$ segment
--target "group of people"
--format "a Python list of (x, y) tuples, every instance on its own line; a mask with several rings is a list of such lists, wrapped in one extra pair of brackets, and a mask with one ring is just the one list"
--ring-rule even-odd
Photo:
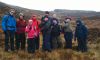
[[(19, 49), (24, 50), (26, 50), (26, 46), (27, 46), (27, 50), (29, 53), (33, 53), (40, 48), (40, 32), (42, 32), (43, 41), (42, 46), (42, 50), (45, 51), (51, 52), (51, 51), (55, 49), (63, 47), (60, 45), (62, 45), (60, 37), (61, 32), (62, 33), (64, 34), (64, 38), (66, 43), (65, 47), (69, 49), (72, 49), (72, 42), (73, 36), (75, 41), (77, 40), (78, 44), (77, 50), (79, 51), (86, 52), (87, 50), (87, 38), (88, 32), (87, 28), (81, 19), (82, 18), (77, 18), (76, 23), (76, 27), (75, 32), (73, 35), (73, 30), (71, 26), (71, 18), (65, 18), (65, 19), (62, 26), (58, 23), (60, 23), (58, 19), (57, 18), (56, 14), (52, 15), (54, 16), (52, 17), (51, 18), (48, 11), (45, 12), (45, 17), (44, 15), (41, 19), (41, 21), (37, 20), (37, 16), (36, 15), (32, 15), (32, 16), (28, 21), (28, 23), (25, 19), (24, 21), (24, 17), (25, 17), (23, 13), (21, 13), (19, 14), (19, 18), (16, 19), (14, 16), (15, 11), (14, 9), (10, 9), (9, 14), (4, 15), (2, 19), (2, 30), (4, 31), (5, 37), (5, 51), (9, 52), (8, 51), (10, 50), (13, 51), (17, 50), (18, 52)], [(27, 40), (27, 45), (26, 43)]]

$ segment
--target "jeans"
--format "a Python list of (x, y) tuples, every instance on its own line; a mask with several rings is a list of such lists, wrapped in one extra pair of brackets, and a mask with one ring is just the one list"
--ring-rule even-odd
[(15, 31), (11, 30), (6, 31), (4, 32), (5, 36), (5, 51), (8, 51), (10, 49), (12, 51), (14, 51), (14, 39)]
[(30, 53), (34, 53), (35, 51), (35, 39), (33, 38), (28, 38), (27, 42), (28, 46), (27, 49), (29, 54)]
[(72, 40), (73, 36), (72, 32), (66, 32), (64, 35), (65, 40), (66, 44), (66, 48), (71, 49), (72, 47)]
[(25, 50), (26, 40), (25, 33), (19, 33), (21, 34), (16, 33), (16, 37), (15, 35), (16, 39), (15, 42), (16, 40), (16, 48), (18, 51), (21, 46), (21, 50)]
[(36, 36), (35, 42), (35, 46), (36, 50), (39, 49), (40, 41), (39, 34), (37, 38)]
[(54, 49), (61, 48), (62, 42), (61, 44), (60, 36), (52, 36), (51, 39), (52, 37), (51, 42), (51, 48)]
[(51, 51), (51, 41), (50, 41), (51, 39), (51, 35), (49, 34), (45, 34), (44, 32), (43, 37), (43, 46), (42, 47), (44, 51)]
[(86, 52), (87, 50), (87, 39), (85, 38), (77, 38), (78, 42), (78, 51)]

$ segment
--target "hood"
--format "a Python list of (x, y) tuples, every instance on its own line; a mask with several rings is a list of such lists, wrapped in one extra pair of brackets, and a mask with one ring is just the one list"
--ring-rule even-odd
[(9, 13), (9, 12), (5, 14), (11, 16), (13, 17), (14, 16)]
[(31, 19), (34, 21), (38, 20), (35, 18), (36, 19)]
[[(32, 15), (31, 20), (36, 21), (37, 20), (35, 15)], [(34, 19), (34, 17), (35, 17), (35, 18)]]
[(82, 20), (77, 20), (76, 22), (77, 26), (81, 26), (84, 25)]

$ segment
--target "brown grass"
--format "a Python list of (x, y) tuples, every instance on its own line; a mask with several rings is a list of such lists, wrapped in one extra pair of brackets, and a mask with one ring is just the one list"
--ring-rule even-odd
[(39, 50), (40, 51), (37, 51), (33, 54), (29, 54), (25, 51), (13, 52), (6, 53), (8, 52), (4, 52), (2, 48), (0, 48), (0, 60), (99, 60), (100, 58), (99, 59), (100, 55), (99, 57), (100, 53), (99, 55), (100, 50), (99, 52), (100, 48), (99, 46), (98, 50), (94, 49), (95, 48), (98, 46), (94, 46), (92, 43), (92, 47), (91, 49), (89, 44), (88, 47), (89, 45), (89, 51), (85, 53), (74, 51), (76, 50), (66, 49), (58, 49), (51, 52), (43, 52)]
[[(55, 50), (51, 52), (43, 52), (41, 51), (42, 43), (42, 36), (40, 36), (40, 40), (41, 38), (40, 43), (40, 50), (37, 50), (34, 54), (30, 54), (26, 51), (11, 52), (4, 52), (3, 47), (4, 49), (4, 39), (2, 39), (4, 38), (0, 39), (0, 60), (100, 60), (100, 37), (97, 35), (99, 35), (98, 32), (100, 33), (100, 31), (99, 30), (94, 28), (96, 24), (99, 25), (99, 24), (95, 22), (94, 24), (92, 20), (92, 22), (88, 21), (90, 23), (85, 23), (89, 25), (87, 26), (92, 28), (88, 28), (91, 29), (88, 31), (90, 31), (89, 35), (90, 34), (89, 38), (89, 42), (88, 45), (89, 51), (84, 53), (80, 52), (77, 52), (75, 49), (77, 45), (77, 44), (78, 43), (73, 41), (73, 50), (69, 49), (65, 49), (63, 48)], [(61, 39), (64, 47), (65, 42), (62, 34), (61, 37)], [(95, 38), (93, 37), (96, 36)], [(1, 30), (0, 32), (2, 32)], [(3, 35), (2, 37), (4, 37)]]

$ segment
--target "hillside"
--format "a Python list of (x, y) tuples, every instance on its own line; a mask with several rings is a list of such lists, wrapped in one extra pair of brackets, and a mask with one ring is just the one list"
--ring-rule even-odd
[(55, 9), (54, 12), (58, 13), (65, 16), (75, 16), (73, 17), (81, 16), (79, 17), (84, 16), (90, 17), (93, 16), (100, 16), (100, 12), (93, 11), (89, 11), (79, 10), (72, 10), (60, 9)]
[[(92, 11), (76, 10), (72, 10), (60, 9), (55, 9), (54, 11), (50, 11), (52, 16), (53, 13), (55, 13), (59, 16), (57, 17), (63, 18), (64, 16), (77, 17), (88, 17), (89, 19), (93, 18), (91, 19), (97, 19), (95, 18), (100, 19), (100, 12)], [(0, 2), (0, 16), (1, 16), (7, 11), (11, 8), (13, 8), (17, 11), (16, 15), (18, 15), (19, 12), (23, 12), (28, 20), (29, 17), (30, 18), (31, 15), (34, 14), (38, 15), (40, 17), (44, 15), (44, 11), (34, 10), (20, 7), (16, 6), (9, 5), (4, 3)]]
[(29, 9), (16, 6), (9, 5), (4, 3), (0, 2), (0, 16), (4, 16), (2, 15), (4, 14), (8, 11), (9, 11), (10, 8), (14, 8), (16, 11), (16, 17), (20, 12), (24, 13), (24, 14), (28, 20), (29, 17), (30, 18), (31, 15), (34, 14), (39, 16), (44, 15), (44, 12), (42, 11), (37, 10), (33, 10)]

